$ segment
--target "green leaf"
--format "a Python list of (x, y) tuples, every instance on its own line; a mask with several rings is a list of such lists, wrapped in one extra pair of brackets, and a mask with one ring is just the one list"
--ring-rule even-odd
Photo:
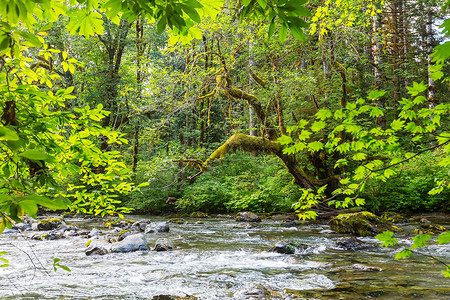
[(278, 142), (282, 145), (286, 145), (289, 144), (293, 142), (293, 140), (290, 136), (284, 135), (278, 138)]
[(27, 158), (33, 160), (42, 160), (44, 161), (49, 159), (50, 157), (50, 156), (38, 150), (27, 150), (17, 155), (19, 156)]
[(38, 210), (38, 207), (36, 201), (30, 200), (19, 201), (19, 205), (23, 210), (24, 212), (34, 218), (36, 217), (36, 214)]
[(283, 23), (280, 28), (279, 33), (279, 38), (281, 42), (284, 42), (286, 38), (287, 34), (287, 26)]
[(157, 26), (157, 30), (158, 34), (162, 34), (167, 24), (167, 19), (166, 15), (163, 15), (159, 21), (158, 20)]
[(413, 82), (413, 86), (411, 87), (407, 87), (408, 91), (409, 94), (414, 97), (423, 92), (426, 90), (427, 90), (427, 85), (423, 82), (419, 83), (415, 82)]
[(366, 159), (367, 155), (367, 154), (359, 152), (360, 153), (355, 153), (357, 154), (353, 155), (352, 159), (356, 161), (361, 161)]
[(393, 232), (391, 231), (384, 231), (384, 232), (375, 236), (375, 238), (382, 242), (383, 242), (382, 246), (385, 247), (391, 246), (399, 242), (398, 241), (396, 238), (393, 238)]
[(428, 243), (426, 242), (431, 239), (432, 239), (432, 235), (428, 234), (420, 234), (422, 235), (418, 235), (414, 237), (413, 238), (414, 242), (412, 246), (413, 249), (419, 248), (427, 246)]
[(413, 251), (409, 249), (405, 249), (401, 251), (397, 253), (396, 252), (395, 259), (405, 259), (411, 256), (412, 252)]
[(273, 34), (275, 29), (275, 25), (274, 18), (273, 18), (269, 26), (268, 33), (268, 39), (270, 39), (271, 38)]
[(50, 199), (50, 198), (34, 194), (30, 195), (24, 196), (25, 199), (34, 201), (35, 202), (39, 205), (46, 207), (52, 210), (63, 210), (68, 208), (68, 201), (62, 198), (58, 198)]
[(321, 109), (316, 113), (316, 117), (323, 121), (323, 120), (334, 117), (333, 116), (333, 113), (328, 109)]
[(3, 126), (1, 126), (0, 129), (0, 140), (13, 141), (18, 141), (19, 139), (19, 137), (15, 131)]
[(437, 242), (440, 244), (445, 244), (450, 242), (450, 231), (446, 231), (448, 232), (441, 233), (437, 238)]
[(368, 99), (373, 100), (378, 99), (382, 97), (386, 94), (386, 91), (382, 90), (372, 90), (374, 91), (370, 91), (367, 97)]
[(396, 119), (390, 124), (392, 125), (390, 125), (393, 130), (398, 131), (402, 129), (404, 127), (405, 121), (400, 119)]
[(14, 200), (13, 199), (11, 196), (3, 194), (0, 194), (0, 205), (3, 205)]
[(312, 131), (317, 132), (325, 128), (327, 124), (323, 121), (316, 121), (312, 124), (311, 129)]
[(258, 4), (264, 9), (266, 8), (267, 4), (267, 0), (257, 0)]
[(389, 168), (385, 170), (383, 175), (387, 178), (392, 177), (390, 176), (396, 175), (396, 172), (393, 170)]
[(324, 149), (324, 144), (322, 142), (318, 141), (313, 141), (315, 142), (308, 143), (308, 147), (310, 151), (315, 152), (319, 151), (320, 150)]
[(185, 11), (194, 22), (199, 23), (201, 22), (201, 18), (197, 11), (193, 8), (189, 6), (181, 4), (180, 3), (180, 7), (182, 7), (183, 11)]

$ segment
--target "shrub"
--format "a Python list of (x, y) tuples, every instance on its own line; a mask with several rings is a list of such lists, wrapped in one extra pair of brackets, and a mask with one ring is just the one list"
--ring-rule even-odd
[(436, 186), (435, 180), (449, 178), (449, 170), (438, 165), (436, 158), (443, 154), (437, 152), (433, 153), (426, 153), (420, 156), (420, 158), (408, 162), (394, 169), (398, 175), (389, 179), (385, 182), (373, 181), (368, 182), (364, 197), (366, 198), (366, 209), (376, 212), (383, 211), (391, 211), (411, 213), (441, 211), (450, 211), (450, 204), (448, 200), (450, 197), (450, 190), (445, 190), (441, 193), (436, 195), (431, 195), (427, 193)]

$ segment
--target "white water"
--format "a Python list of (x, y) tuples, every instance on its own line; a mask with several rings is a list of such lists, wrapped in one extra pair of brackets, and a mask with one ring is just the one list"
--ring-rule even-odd
[[(430, 259), (418, 256), (405, 261), (393, 260), (393, 249), (379, 248), (373, 238), (362, 238), (364, 242), (375, 243), (373, 247), (354, 252), (335, 250), (332, 245), (343, 235), (320, 234), (329, 226), (314, 224), (290, 228), (279, 227), (279, 221), (264, 220), (258, 228), (245, 229), (244, 225), (228, 219), (203, 219), (204, 225), (182, 225), (170, 224), (170, 233), (147, 235), (152, 245), (156, 239), (164, 236), (172, 240), (177, 249), (167, 252), (154, 252), (116, 253), (103, 256), (88, 256), (84, 254), (86, 238), (76, 237), (52, 241), (37, 241), (26, 239), (27, 233), (0, 235), (0, 250), (9, 252), (4, 258), (10, 259), (10, 267), (0, 269), (0, 299), (151, 299), (154, 295), (167, 294), (182, 296), (191, 294), (204, 300), (225, 299), (240, 299), (239, 290), (250, 283), (257, 283), (281, 295), (272, 299), (302, 299), (291, 291), (319, 290), (324, 292), (322, 299), (337, 299), (338, 295), (344, 299), (378, 298), (383, 299), (450, 299), (450, 280), (443, 277), (439, 271), (444, 268)], [(298, 241), (311, 246), (293, 256), (267, 252), (277, 242), (287, 240)], [(450, 246), (434, 245), (429, 248), (435, 256), (450, 262)], [(351, 268), (354, 263), (383, 268), (382, 272), (366, 272)], [(52, 266), (54, 257), (61, 258), (61, 264), (70, 267), (71, 273), (60, 269), (54, 272)], [(101, 228), (101, 224), (75, 219), (66, 223), (76, 223), (89, 229), (93, 227)], [(160, 218), (150, 218), (155, 221), (164, 220)], [(343, 293), (342, 286), (346, 287)]]

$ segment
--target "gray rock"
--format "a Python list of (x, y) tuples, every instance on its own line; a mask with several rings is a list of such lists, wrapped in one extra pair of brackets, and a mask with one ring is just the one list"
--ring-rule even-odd
[(113, 244), (111, 248), (112, 253), (113, 252), (124, 252), (143, 251), (147, 251), (149, 250), (148, 245), (147, 247), (148, 242), (144, 234), (140, 233), (139, 234), (135, 234), (127, 236), (126, 238), (119, 242)]
[(259, 216), (254, 213), (250, 212), (241, 212), (237, 214), (235, 220), (238, 222), (260, 222), (261, 220)]
[(94, 237), (94, 240), (89, 241), (89, 246), (86, 248), (85, 253), (87, 256), (94, 255), (104, 255), (110, 252), (111, 246), (106, 240), (101, 240), (97, 238), (99, 237)]
[(174, 245), (173, 244), (169, 239), (165, 238), (161, 238), (157, 240), (155, 244), (154, 251), (166, 251), (174, 249)]
[(58, 219), (42, 219), (44, 220), (39, 220), (35, 222), (31, 225), (32, 230), (43, 231), (53, 230), (56, 229), (64, 223), (65, 224), (62, 220)]
[(382, 271), (382, 268), (370, 266), (368, 266), (360, 264), (353, 264), (352, 267), (353, 269), (361, 271), (370, 272), (378, 271)]
[(288, 220), (284, 220), (283, 222), (282, 220), (281, 226), (286, 227), (294, 227), (299, 226), (299, 222), (298, 221)]
[(354, 251), (358, 249), (362, 248), (366, 245), (355, 237), (345, 237), (336, 241), (336, 247), (343, 250), (348, 251)]
[(272, 299), (273, 293), (268, 289), (262, 285), (257, 283), (251, 283), (243, 287), (233, 295), (234, 300), (235, 299), (248, 299), (246, 300), (255, 299)]
[(130, 230), (126, 230), (122, 231), (119, 235), (119, 236), (117, 240), (120, 241), (124, 240), (126, 237), (135, 234)]
[(162, 223), (156, 223), (148, 224), (145, 229), (145, 232), (146, 234), (151, 233), (162, 233), (169, 232), (170, 229), (168, 224), (164, 222)]
[(141, 220), (132, 224), (131, 229), (132, 231), (143, 232), (145, 231), (147, 225), (151, 223), (150, 220)]
[(88, 237), (92, 238), (92, 237), (101, 235), (102, 233), (99, 229), (95, 228), (94, 228), (89, 232)]
[(309, 247), (308, 246), (299, 242), (285, 241), (280, 241), (271, 249), (268, 251), (273, 252), (274, 252), (282, 254), (292, 254), (296, 253), (299, 249), (303, 250)]

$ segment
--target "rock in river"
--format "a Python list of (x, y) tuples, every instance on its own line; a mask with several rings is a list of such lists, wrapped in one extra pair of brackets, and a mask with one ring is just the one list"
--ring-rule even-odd
[(172, 250), (174, 247), (173, 243), (168, 239), (166, 238), (161, 238), (157, 240), (155, 244), (154, 250), (159, 252), (160, 251), (165, 251)]
[(359, 236), (373, 236), (384, 231), (384, 230), (399, 231), (399, 228), (386, 223), (379, 217), (367, 211), (353, 213), (341, 214), (331, 219), (329, 222), (330, 229), (335, 231), (339, 233), (346, 233), (353, 234)]
[(130, 235), (125, 238), (121, 241), (113, 244), (111, 247), (111, 251), (114, 252), (124, 252), (143, 251), (147, 251), (149, 250), (148, 245), (147, 247), (148, 242), (144, 234), (140, 233), (141, 234), (136, 234)]
[(170, 228), (168, 223), (162, 222), (164, 223), (152, 223), (147, 225), (145, 229), (145, 233), (164, 233), (169, 232)]
[(254, 213), (250, 212), (241, 212), (237, 214), (235, 220), (238, 222), (260, 222), (261, 220), (259, 216)]
[(39, 220), (32, 224), (31, 228), (34, 230), (44, 231), (57, 229), (59, 226), (63, 224), (62, 220), (57, 218), (54, 218), (50, 219), (45, 219)]
[(356, 238), (354, 237), (345, 237), (336, 241), (336, 247), (343, 250), (348, 251), (354, 251), (356, 250), (364, 247), (364, 243)]

